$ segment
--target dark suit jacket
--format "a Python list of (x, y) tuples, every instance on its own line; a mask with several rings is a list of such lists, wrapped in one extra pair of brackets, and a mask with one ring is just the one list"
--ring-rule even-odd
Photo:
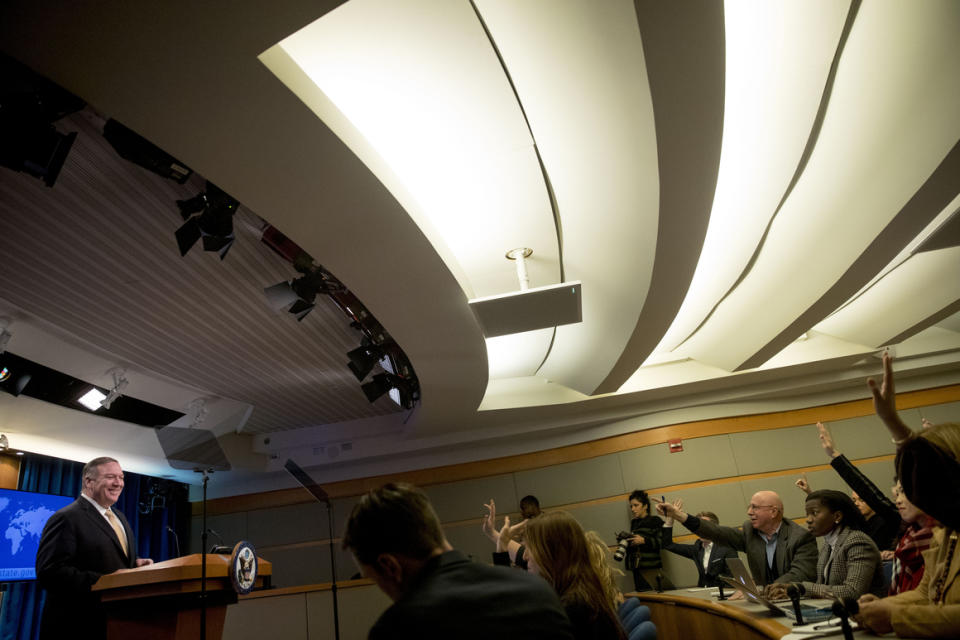
[(47, 592), (41, 623), (40, 639), (83, 638), (104, 638), (106, 634), (105, 617), (98, 597), (90, 589), (100, 576), (124, 568), (133, 568), (136, 562), (136, 543), (126, 518), (118, 510), (114, 511), (127, 533), (127, 541), (130, 557), (125, 555), (115, 533), (106, 520), (88, 500), (80, 496), (76, 501), (56, 512), (47, 522), (42, 533), (37, 555), (36, 568), (39, 583)]
[(766, 543), (757, 530), (753, 528), (749, 520), (739, 529), (717, 525), (710, 521), (704, 520), (689, 514), (687, 519), (683, 524), (694, 533), (746, 553), (751, 573), (757, 584), (766, 585), (771, 583), (802, 582), (814, 582), (816, 578), (816, 566), (818, 555), (818, 550), (815, 538), (805, 529), (788, 519), (783, 519), (774, 555), (774, 565), (779, 575), (774, 581), (768, 578), (766, 554)]
[(662, 539), (663, 549), (691, 559), (695, 562), (699, 575), (697, 587), (711, 587), (718, 586), (720, 582), (718, 576), (729, 573), (726, 566), (725, 558), (732, 557), (738, 557), (736, 550), (717, 542), (713, 543), (708, 568), (705, 572), (703, 567), (704, 547), (702, 541), (698, 539), (692, 544), (680, 544), (673, 541), (673, 527), (662, 527)]
[(369, 633), (368, 640), (406, 638), (448, 640), (490, 640), (494, 638), (508, 638), (573, 640), (570, 624), (555, 592), (542, 578), (518, 570), (474, 562), (458, 551), (449, 551), (430, 560), (405, 594), (383, 613)]

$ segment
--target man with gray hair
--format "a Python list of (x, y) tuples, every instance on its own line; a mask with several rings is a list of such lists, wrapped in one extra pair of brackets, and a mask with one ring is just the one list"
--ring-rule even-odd
[(522, 572), (475, 562), (452, 548), (445, 538), (438, 518), (426, 495), (414, 486), (403, 483), (390, 483), (363, 496), (351, 512), (343, 539), (343, 547), (353, 553), (364, 577), (372, 580), (395, 602), (378, 619), (368, 636), (372, 640), (395, 638), (488, 640), (498, 637), (516, 637), (528, 640), (553, 638), (562, 640), (572, 638), (570, 624), (555, 592), (542, 578)]
[(75, 639), (102, 639), (106, 637), (106, 618), (98, 597), (90, 588), (102, 575), (126, 568), (132, 568), (151, 564), (153, 560), (137, 557), (135, 540), (132, 529), (122, 513), (112, 508), (119, 498), (124, 486), (123, 470), (114, 458), (101, 457), (90, 461), (83, 468), (81, 494), (77, 500), (56, 512), (47, 522), (42, 533), (36, 560), (36, 570), (39, 583), (47, 592), (41, 623), (40, 640), (68, 638)]

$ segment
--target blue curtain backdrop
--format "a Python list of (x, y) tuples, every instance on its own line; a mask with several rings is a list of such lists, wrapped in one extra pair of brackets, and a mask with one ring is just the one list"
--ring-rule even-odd
[[(173, 528), (186, 550), (190, 518), (187, 485), (124, 471), (125, 487), (115, 507), (124, 513), (134, 531), (137, 541), (137, 555), (160, 561), (176, 557), (176, 544), (167, 527)], [(39, 623), (45, 594), (36, 581), (7, 582), (0, 611), (0, 640), (34, 640), (39, 637)], [(68, 496), (80, 496), (83, 463), (32, 454), (23, 456), (18, 486), (19, 490)], [(155, 496), (163, 496), (165, 504), (161, 509)]]

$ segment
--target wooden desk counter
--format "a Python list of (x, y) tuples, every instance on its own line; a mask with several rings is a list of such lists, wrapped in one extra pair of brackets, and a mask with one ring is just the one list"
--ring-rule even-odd
[(658, 640), (684, 640), (690, 638), (705, 640), (778, 640), (790, 632), (789, 619), (770, 617), (764, 608), (741, 601), (727, 602), (718, 602), (712, 599), (707, 591), (676, 590), (662, 593), (649, 592), (631, 593), (627, 597), (634, 596), (651, 609), (651, 617), (657, 628)]

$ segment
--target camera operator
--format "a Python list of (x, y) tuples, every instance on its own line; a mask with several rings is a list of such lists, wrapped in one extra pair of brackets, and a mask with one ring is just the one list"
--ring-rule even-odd
[[(632, 516), (630, 527), (630, 536), (625, 538), (627, 545), (625, 562), (627, 567), (633, 574), (636, 591), (648, 591), (654, 589), (641, 574), (641, 570), (658, 569), (662, 567), (661, 555), (662, 537), (661, 529), (664, 524), (660, 517), (651, 514), (649, 497), (645, 491), (635, 490), (629, 495), (629, 503)], [(626, 533), (622, 532), (618, 536), (618, 541)]]

